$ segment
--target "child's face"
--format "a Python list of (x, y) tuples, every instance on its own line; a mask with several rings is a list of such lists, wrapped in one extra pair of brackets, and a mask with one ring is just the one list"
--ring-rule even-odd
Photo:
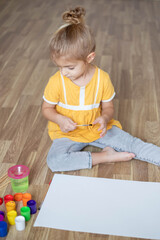
[(69, 60), (62, 56), (55, 60), (54, 59), (55, 64), (59, 67), (61, 73), (72, 81), (75, 81), (80, 79), (80, 77), (84, 75), (86, 71), (87, 67), (87, 63), (85, 61), (81, 60)]

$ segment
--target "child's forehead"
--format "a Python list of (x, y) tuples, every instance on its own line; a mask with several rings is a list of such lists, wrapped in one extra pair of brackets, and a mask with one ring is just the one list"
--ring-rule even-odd
[(60, 56), (59, 58), (55, 58), (54, 61), (57, 66), (67, 66), (76, 65), (84, 61), (80, 60), (78, 60), (70, 57), (64, 56)]

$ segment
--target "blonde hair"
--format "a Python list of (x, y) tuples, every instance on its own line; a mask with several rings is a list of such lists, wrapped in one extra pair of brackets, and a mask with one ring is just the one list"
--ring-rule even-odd
[(75, 9), (72, 9), (63, 13), (62, 17), (65, 22), (65, 24), (60, 27), (53, 36), (50, 42), (50, 48), (51, 58), (54, 59), (63, 56), (70, 58), (74, 58), (80, 60), (86, 60), (87, 56), (92, 52), (94, 52), (96, 47), (95, 42), (95, 40), (91, 31), (87, 25), (85, 23), (84, 19), (85, 13), (86, 13), (84, 8), (80, 7), (76, 7)]

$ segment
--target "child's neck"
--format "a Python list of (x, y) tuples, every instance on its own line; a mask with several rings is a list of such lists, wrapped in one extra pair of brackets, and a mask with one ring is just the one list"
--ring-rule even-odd
[(79, 87), (85, 86), (90, 82), (95, 72), (95, 68), (96, 68), (95, 66), (91, 64), (87, 64), (86, 69), (86, 70), (82, 76), (74, 82), (76, 85), (81, 86)]

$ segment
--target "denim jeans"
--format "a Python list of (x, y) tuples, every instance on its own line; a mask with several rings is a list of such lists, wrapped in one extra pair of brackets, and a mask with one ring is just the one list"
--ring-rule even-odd
[(67, 138), (55, 139), (49, 151), (47, 158), (47, 162), (48, 166), (53, 172), (62, 171), (67, 171), (83, 169), (88, 168), (92, 168), (92, 161), (91, 152), (87, 151), (80, 151), (85, 147), (89, 145), (98, 147), (103, 149), (108, 146), (119, 152), (130, 152), (135, 154), (135, 159), (148, 162), (160, 166), (160, 147), (157, 146), (150, 143), (146, 143), (138, 138), (132, 136), (128, 133), (122, 130), (115, 126), (108, 130), (105, 136), (94, 141), (89, 143), (75, 142)]

